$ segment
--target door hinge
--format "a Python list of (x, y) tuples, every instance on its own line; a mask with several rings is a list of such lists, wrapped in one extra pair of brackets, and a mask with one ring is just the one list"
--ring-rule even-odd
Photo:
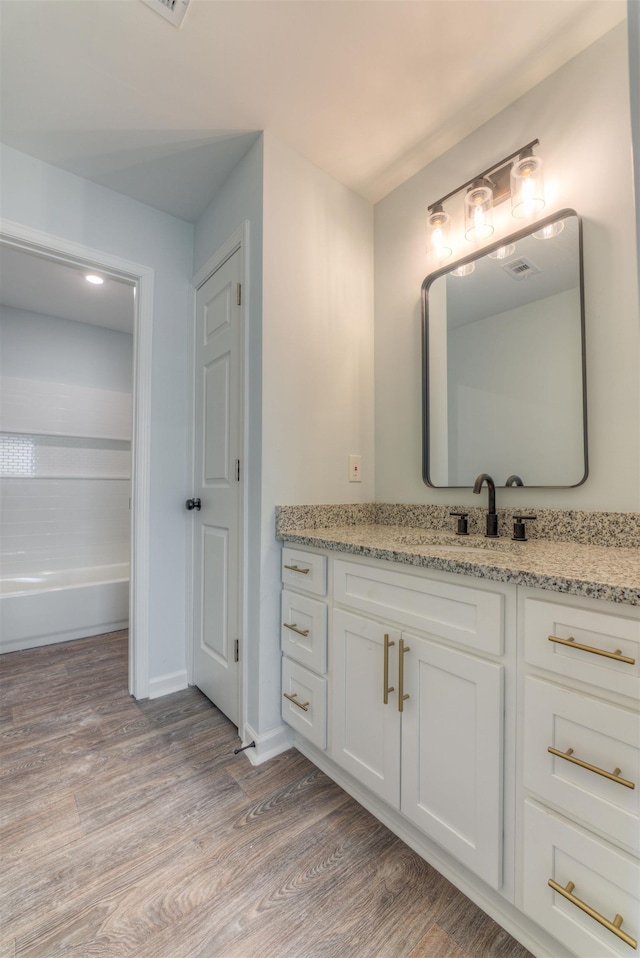
[(240, 482), (240, 459), (236, 459), (235, 462), (235, 475), (236, 481)]
[(239, 662), (239, 639), (234, 640), (234, 662), (237, 663)]
[(240, 283), (238, 283), (237, 286), (237, 304), (239, 307), (242, 303), (242, 287)]

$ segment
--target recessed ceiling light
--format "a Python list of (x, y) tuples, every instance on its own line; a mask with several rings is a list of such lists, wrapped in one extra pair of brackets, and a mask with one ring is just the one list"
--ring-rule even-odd
[(104, 283), (104, 279), (98, 275), (92, 274), (87, 274), (85, 277), (86, 281), (92, 284), (97, 285), (101, 285)]

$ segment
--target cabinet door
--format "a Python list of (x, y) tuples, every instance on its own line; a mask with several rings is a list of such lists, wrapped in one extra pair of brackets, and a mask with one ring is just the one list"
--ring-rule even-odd
[(503, 668), (499, 665), (403, 632), (403, 641), (410, 649), (404, 656), (404, 691), (410, 696), (404, 703), (402, 734), (402, 812), (406, 817), (494, 888), (501, 886), (502, 841)]
[[(400, 790), (400, 717), (397, 695), (398, 681), (397, 663), (400, 632), (383, 626), (368, 619), (337, 610), (333, 617), (332, 640), (332, 759), (394, 808), (399, 808)], [(387, 695), (388, 703), (384, 702), (385, 661), (389, 661), (387, 688), (394, 687)], [(385, 650), (385, 634), (394, 644)]]

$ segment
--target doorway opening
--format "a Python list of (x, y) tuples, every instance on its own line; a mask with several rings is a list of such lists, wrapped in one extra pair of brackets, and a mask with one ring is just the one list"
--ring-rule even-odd
[[(0, 262), (2, 267), (3, 397), (0, 435), (3, 533), (2, 577), (11, 579), (2, 596), (3, 652), (129, 628), (129, 690), (137, 699), (148, 696), (148, 522), (149, 394), (152, 270), (26, 228), (2, 225), (0, 232)], [(87, 275), (103, 279), (92, 290)]]

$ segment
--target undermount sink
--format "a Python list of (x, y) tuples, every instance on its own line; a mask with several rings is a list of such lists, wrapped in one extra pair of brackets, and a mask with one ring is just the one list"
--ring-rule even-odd
[(410, 546), (431, 546), (441, 551), (481, 553), (485, 555), (489, 552), (502, 552), (512, 553), (520, 550), (521, 544), (511, 540), (486, 538), (479, 536), (472, 536), (466, 537), (448, 533), (424, 530), (415, 530), (417, 531), (403, 533), (395, 537), (399, 544)]

